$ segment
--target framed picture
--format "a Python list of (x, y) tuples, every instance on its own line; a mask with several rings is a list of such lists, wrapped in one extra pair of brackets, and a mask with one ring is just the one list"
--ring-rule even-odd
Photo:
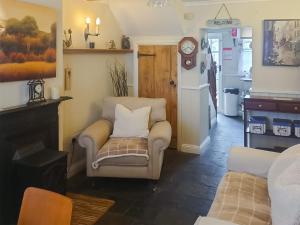
[[(41, 17), (39, 12), (35, 15), (34, 11), (24, 15), (20, 15), (14, 10), (8, 10), (6, 14), (0, 18), (0, 82), (5, 82), (36, 79), (56, 77), (56, 14), (54, 9), (50, 9), (42, 8), (47, 15), (47, 19)], [(5, 4), (9, 4), (9, 1), (3, 3), (5, 9)], [(29, 6), (27, 7), (30, 9), (33, 7)]]
[(287, 20), (264, 20), (264, 35), (263, 58), (263, 65), (270, 66), (300, 66), (300, 19), (291, 19)]

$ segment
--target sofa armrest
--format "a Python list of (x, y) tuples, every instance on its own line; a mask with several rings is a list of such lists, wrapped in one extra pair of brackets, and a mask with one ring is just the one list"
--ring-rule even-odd
[(199, 217), (195, 223), (194, 225), (237, 225), (237, 224), (230, 222), (210, 217)]
[(81, 147), (86, 148), (93, 147), (97, 149), (98, 150), (106, 143), (112, 131), (113, 127), (111, 122), (107, 120), (99, 120), (90, 126), (85, 130), (83, 131), (79, 137), (78, 141)]
[(150, 155), (153, 150), (165, 150), (169, 145), (171, 141), (172, 131), (170, 123), (167, 121), (161, 121), (163, 122), (158, 122), (153, 125), (150, 131), (148, 138), (148, 148), (150, 151)]
[(268, 171), (276, 157), (280, 154), (279, 153), (266, 151), (243, 147), (235, 147), (231, 149), (228, 159), (228, 170), (231, 171), (239, 172), (243, 172), (247, 173), (266, 178), (268, 173)]

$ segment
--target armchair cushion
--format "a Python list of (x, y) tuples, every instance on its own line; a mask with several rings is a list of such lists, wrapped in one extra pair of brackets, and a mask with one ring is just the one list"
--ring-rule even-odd
[(95, 169), (99, 168), (99, 166), (107, 165), (120, 166), (147, 166), (149, 158), (148, 151), (147, 139), (143, 138), (110, 138), (106, 144), (98, 151), (96, 155), (95, 160), (92, 164), (92, 167)]
[(273, 195), (271, 199), (272, 211), (272, 219), (273, 225), (294, 225), (300, 223), (300, 157), (298, 156), (296, 161), (293, 163), (285, 170), (280, 174), (275, 183), (273, 189)]
[(271, 224), (270, 207), (270, 201), (268, 195), (267, 183), (266, 179), (256, 176), (245, 173), (230, 172), (225, 175), (218, 188), (217, 193), (212, 206), (209, 212), (208, 216), (231, 222), (238, 224), (267, 225)]
[(272, 205), (272, 219), (274, 225), (279, 225), (283, 224), (287, 225), (291, 225), (298, 224), (295, 222), (299, 222), (300, 214), (300, 190), (299, 192), (300, 184), (299, 180), (300, 162), (300, 145), (296, 145), (289, 148), (282, 153), (277, 158), (272, 165), (269, 171), (268, 178), (268, 184), (269, 194), (271, 199)]
[(136, 137), (147, 138), (149, 133), (149, 117), (151, 109), (151, 107), (149, 106), (133, 110), (131, 110), (120, 104), (117, 104), (115, 110), (115, 120), (113, 133), (110, 137)]
[(165, 121), (166, 119), (166, 100), (162, 98), (148, 98), (128, 97), (108, 97), (103, 100), (102, 118), (106, 119), (114, 123), (115, 119), (115, 108), (117, 104), (121, 104), (128, 108), (132, 110), (148, 106), (151, 106), (150, 121), (150, 127), (155, 123), (161, 121)]
[(241, 147), (235, 147), (231, 149), (228, 159), (228, 170), (238, 172), (247, 173), (266, 178), (268, 174), (269, 169), (275, 160), (280, 154), (278, 153), (259, 150), (251, 148)]

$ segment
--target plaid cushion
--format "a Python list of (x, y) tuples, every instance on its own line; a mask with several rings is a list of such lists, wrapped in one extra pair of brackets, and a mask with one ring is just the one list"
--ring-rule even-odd
[(228, 221), (241, 225), (271, 225), (271, 215), (270, 202), (267, 185), (267, 180), (259, 177), (244, 173), (230, 172), (225, 175), (218, 188), (216, 196), (212, 206), (209, 212), (208, 216)]
[[(142, 157), (142, 162), (146, 161), (149, 159), (148, 150), (148, 143), (147, 139), (143, 138), (110, 138), (106, 144), (97, 152), (96, 156), (96, 160), (92, 163), (92, 168), (97, 169), (101, 164), (105, 164), (104, 160), (117, 159), (118, 157), (118, 164), (122, 163), (122, 159), (128, 161), (129, 158), (130, 162), (131, 160), (133, 165), (138, 165), (139, 163), (135, 163), (134, 160), (134, 156), (139, 161), (138, 157)], [(128, 162), (125, 162), (124, 165), (128, 165)]]

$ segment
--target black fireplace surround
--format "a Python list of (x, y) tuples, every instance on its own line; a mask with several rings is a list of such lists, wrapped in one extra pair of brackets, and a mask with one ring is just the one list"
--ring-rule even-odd
[(59, 146), (58, 140), (59, 135), (58, 132), (59, 128), (58, 105), (63, 101), (70, 99), (69, 97), (63, 97), (57, 100), (47, 100), (46, 102), (29, 105), (25, 105), (0, 111), (0, 224), (2, 225), (11, 224), (11, 218), (16, 211), (16, 196), (17, 194), (15, 165), (13, 160), (17, 152), (21, 149), (30, 149), (29, 146), (42, 146), (46, 149), (50, 149), (58, 152)]

